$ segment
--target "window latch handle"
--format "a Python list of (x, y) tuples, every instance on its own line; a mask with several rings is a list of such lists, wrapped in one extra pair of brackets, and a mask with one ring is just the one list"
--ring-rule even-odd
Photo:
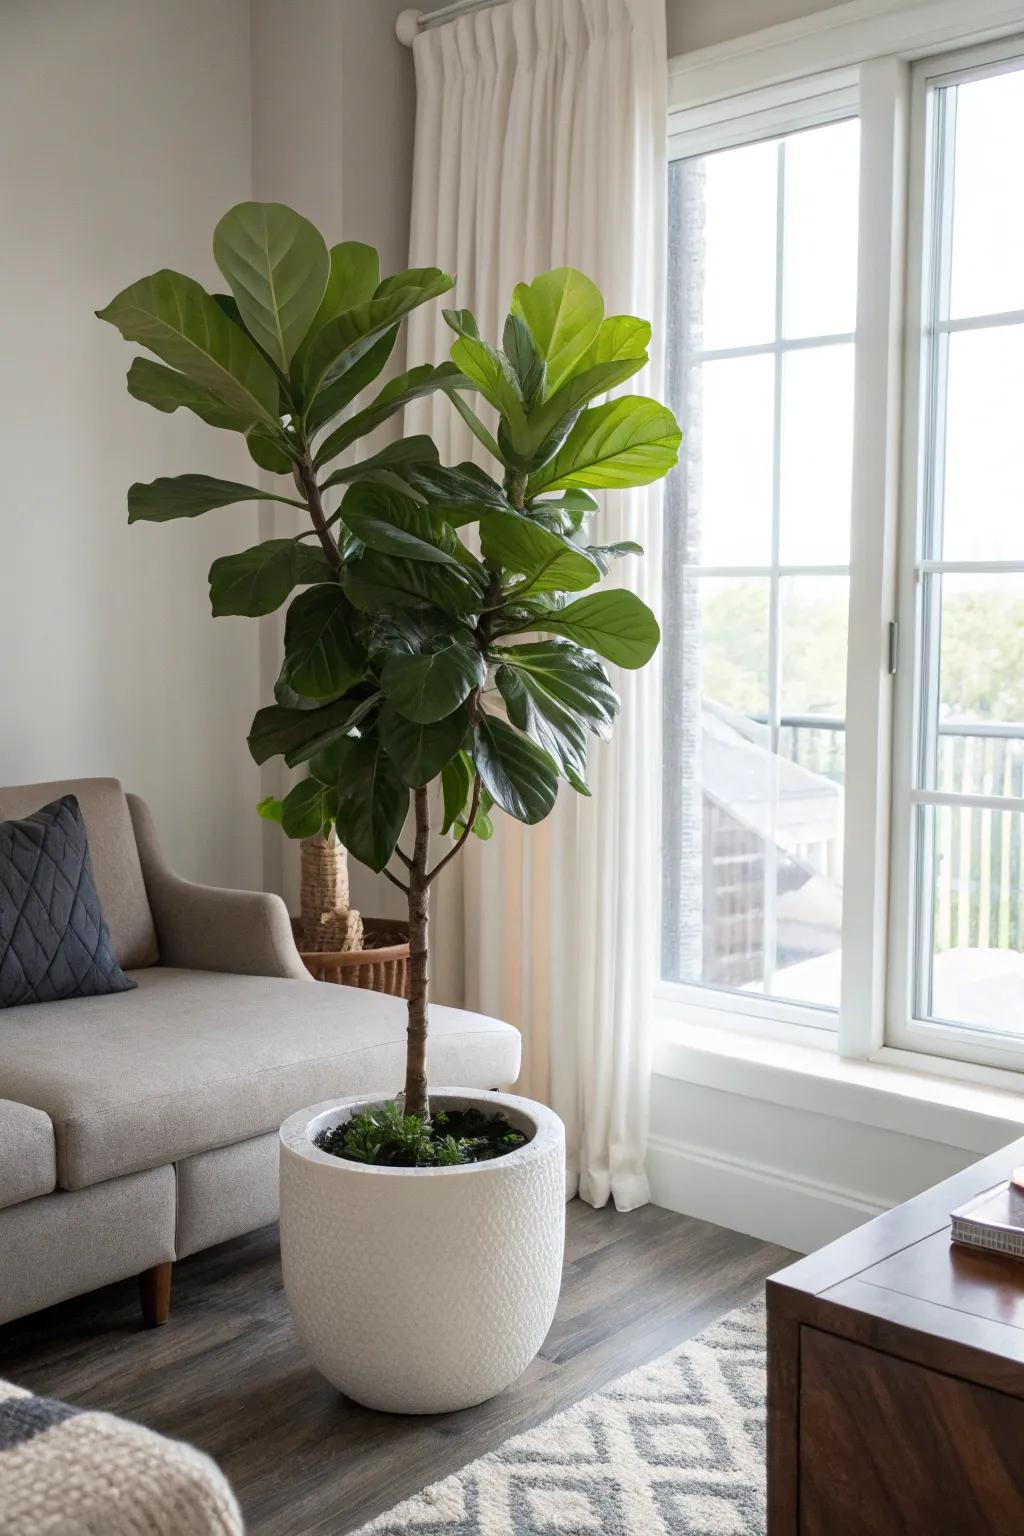
[(889, 676), (895, 676), (897, 671), (899, 642), (899, 628), (898, 621), (891, 621), (888, 626), (888, 653), (887, 668)]

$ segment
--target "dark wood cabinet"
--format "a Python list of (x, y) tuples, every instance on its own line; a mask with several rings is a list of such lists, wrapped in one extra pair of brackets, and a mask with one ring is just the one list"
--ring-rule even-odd
[(1024, 1262), (949, 1245), (949, 1212), (1024, 1164), (1022, 1140), (780, 1273), (768, 1281), (768, 1536), (1024, 1536)]

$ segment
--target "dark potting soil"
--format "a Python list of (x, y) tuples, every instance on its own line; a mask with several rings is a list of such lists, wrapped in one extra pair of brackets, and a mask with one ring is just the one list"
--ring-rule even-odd
[(524, 1145), (530, 1137), (515, 1128), (502, 1114), (489, 1115), (475, 1108), (438, 1110), (425, 1126), (420, 1117), (404, 1116), (393, 1102), (364, 1112), (337, 1126), (320, 1132), (313, 1140), (318, 1149), (344, 1160), (383, 1166), (408, 1167), (439, 1167), (489, 1161), (506, 1155)]

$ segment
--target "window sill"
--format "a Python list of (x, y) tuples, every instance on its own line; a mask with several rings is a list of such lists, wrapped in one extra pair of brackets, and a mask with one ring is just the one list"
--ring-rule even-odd
[(871, 1060), (849, 1060), (816, 1045), (662, 1017), (652, 1065), (656, 1075), (770, 1103), (918, 1137), (982, 1154), (1020, 1134), (1024, 1121), (1024, 1079), (1012, 1073), (958, 1065), (956, 1078), (941, 1070), (923, 1070), (918, 1055), (886, 1048)]

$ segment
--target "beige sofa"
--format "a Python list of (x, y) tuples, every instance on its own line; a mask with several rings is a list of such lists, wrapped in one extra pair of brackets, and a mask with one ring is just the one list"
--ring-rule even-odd
[[(89, 779), (0, 789), (0, 820), (23, 816), (68, 793), (77, 794), (87, 829), (95, 879), (118, 959), (139, 987), (119, 995), (0, 1009), (0, 1323), (119, 1279), (140, 1275), (144, 1315), (152, 1324), (166, 1319), (172, 1261), (277, 1219), (277, 1128), (283, 1119), (307, 1103), (400, 1085), (404, 1047), (405, 1005), (390, 996), (313, 982), (297, 956), (284, 903), (277, 896), (199, 886), (175, 876), (161, 854), (147, 806), (112, 779)], [(432, 1009), (430, 1059), (434, 1082), (491, 1088), (513, 1082), (520, 1068), (518, 1031), (491, 1018), (437, 1005)]]

